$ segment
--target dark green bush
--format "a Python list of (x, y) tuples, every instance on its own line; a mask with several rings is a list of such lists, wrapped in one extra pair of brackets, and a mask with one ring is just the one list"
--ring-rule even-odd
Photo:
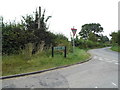
[(79, 39), (76, 43), (75, 41), (77, 47), (82, 48), (80, 49), (93, 48), (100, 48), (110, 46), (110, 44), (109, 43), (95, 42), (94, 42), (90, 40)]

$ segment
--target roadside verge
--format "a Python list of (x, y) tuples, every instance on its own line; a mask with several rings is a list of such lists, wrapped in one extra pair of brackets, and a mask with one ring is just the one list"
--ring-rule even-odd
[(90, 54), (90, 57), (87, 59), (83, 61), (73, 64), (60, 66), (48, 69), (46, 69), (38, 71), (26, 73), (17, 74), (13, 75), (5, 76), (0, 77), (0, 79), (6, 79), (18, 77), (29, 75), (36, 74), (44, 72), (58, 69), (68, 67), (74, 65), (81, 64), (86, 62), (92, 59), (93, 56), (88, 52), (86, 52)]

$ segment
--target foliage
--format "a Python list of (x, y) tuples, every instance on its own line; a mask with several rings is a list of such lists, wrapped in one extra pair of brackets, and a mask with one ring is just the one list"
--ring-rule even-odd
[(116, 44), (120, 45), (120, 30), (117, 31), (119, 32), (113, 32), (109, 35), (113, 38), (111, 38), (112, 42), (112, 44)]
[(70, 42), (69, 42), (67, 37), (66, 37), (62, 34), (58, 34), (56, 35), (54, 41), (55, 39), (54, 43), (55, 42), (54, 46), (66, 46), (67, 48), (67, 52), (71, 52), (72, 47)]
[(95, 34), (91, 32), (89, 34), (88, 40), (90, 40), (94, 42), (96, 42), (99, 38), (100, 37)]
[(120, 52), (120, 30), (116, 31), (118, 32), (113, 32), (109, 35), (113, 38), (111, 38), (112, 44), (111, 50), (115, 51)]
[[(51, 17), (52, 16), (47, 16), (49, 17), (45, 18), (45, 9), (40, 19), (40, 27), (38, 30), (38, 13), (36, 9), (36, 12), (34, 16), (35, 16), (35, 18), (31, 15), (22, 16), (23, 20), (22, 18), (21, 23), (15, 23), (15, 22), (13, 23), (9, 22), (11, 23), (6, 23), (2, 22), (2, 48), (3, 48), (2, 52), (3, 56), (5, 54), (9, 55), (12, 54), (17, 54), (22, 53), (24, 50), (29, 50), (27, 49), (26, 49), (30, 42), (32, 45), (32, 53), (30, 50), (29, 54), (31, 57), (31, 54), (35, 54), (44, 49), (48, 49), (52, 47), (50, 46), (56, 46), (60, 44), (62, 44), (68, 46), (69, 46), (69, 44), (68, 40), (64, 35), (60, 34), (55, 35), (55, 34), (49, 31), (48, 30), (49, 27), (47, 27), (47, 22)], [(44, 41), (44, 45), (43, 43)], [(29, 51), (25, 51), (27, 52)]]
[(109, 42), (109, 38), (107, 36), (103, 36), (103, 34), (100, 38), (100, 42), (104, 43)]
[(114, 44), (118, 42), (117, 32), (113, 32), (109, 35), (113, 38), (111, 38), (112, 42), (112, 44)]
[(82, 25), (82, 28), (80, 32), (79, 33), (80, 36), (84, 39), (88, 39), (89, 38), (89, 34), (99, 35), (97, 34), (103, 32), (103, 29), (99, 23), (89, 23), (91, 24), (86, 24)]
[(82, 49), (93, 48), (100, 48), (110, 46), (110, 44), (106, 42), (106, 43), (99, 42), (95, 42), (90, 40), (86, 40), (81, 38), (77, 40), (75, 38), (75, 46), (76, 46)]
[(120, 30), (118, 30), (118, 44), (120, 47)]
[(17, 53), (18, 53), (23, 46), (23, 43), (25, 43), (25, 37), (26, 39), (25, 32), (16, 26), (12, 24), (13, 25), (9, 24), (11, 25), (6, 24), (2, 29), (2, 46), (3, 54), (8, 54), (12, 53), (10, 54)]
[(84, 48), (98, 48), (105, 47), (110, 45), (109, 42), (109, 38), (108, 37), (101, 34), (102, 31), (103, 33), (103, 27), (100, 27), (102, 26), (98, 23), (89, 23), (91, 24), (86, 24), (82, 25), (82, 28), (80, 32), (79, 33), (80, 38), (79, 40), (77, 36), (75, 40), (75, 44), (77, 47)]
[(9, 56), (5, 55), (3, 56), (3, 60), (2, 67), (3, 65), (2, 72), (3, 70), (2, 74), (3, 76), (17, 74), (36, 71), (47, 69), (50, 68), (54, 68), (54, 67), (66, 65), (73, 64), (83, 61), (84, 61), (90, 57), (91, 56), (87, 53), (86, 52), (86, 51), (76, 48), (75, 49), (76, 52), (73, 54), (74, 53), (69, 53), (67, 54), (67, 58), (64, 58), (64, 56), (59, 54), (55, 54), (54, 58), (51, 57), (51, 52), (52, 51), (48, 50), (46, 52), (44, 51), (40, 53), (37, 56), (36, 54), (31, 57), (31, 60), (28, 61), (24, 60), (24, 56), (22, 54), (16, 55), (11, 55)]
[(111, 48), (111, 50), (115, 51), (120, 52), (120, 46), (116, 45), (113, 45)]

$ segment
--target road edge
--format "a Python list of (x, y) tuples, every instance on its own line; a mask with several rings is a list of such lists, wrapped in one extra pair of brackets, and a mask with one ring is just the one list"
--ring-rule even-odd
[(93, 55), (91, 54), (87, 51), (88, 54), (90, 54), (90, 57), (84, 61), (83, 61), (73, 64), (61, 66), (56, 67), (48, 69), (37, 71), (27, 73), (17, 74), (13, 75), (5, 76), (0, 77), (0, 79), (6, 79), (18, 77), (29, 75), (41, 73), (49, 71), (58, 69), (63, 68), (64, 68), (75, 65), (80, 64), (87, 62), (93, 58)]

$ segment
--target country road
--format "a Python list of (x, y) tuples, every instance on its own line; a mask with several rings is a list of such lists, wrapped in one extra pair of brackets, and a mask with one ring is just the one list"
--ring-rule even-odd
[(118, 56), (120, 56), (120, 53), (119, 53), (109, 50), (108, 46), (107, 48), (95, 49), (89, 51), (93, 56), (93, 57), (90, 61), (80, 64), (79, 64), (64, 68), (50, 71), (38, 74), (31, 75), (22, 77), (7, 79), (3, 80), (2, 83), (2, 88), (118, 88)]

